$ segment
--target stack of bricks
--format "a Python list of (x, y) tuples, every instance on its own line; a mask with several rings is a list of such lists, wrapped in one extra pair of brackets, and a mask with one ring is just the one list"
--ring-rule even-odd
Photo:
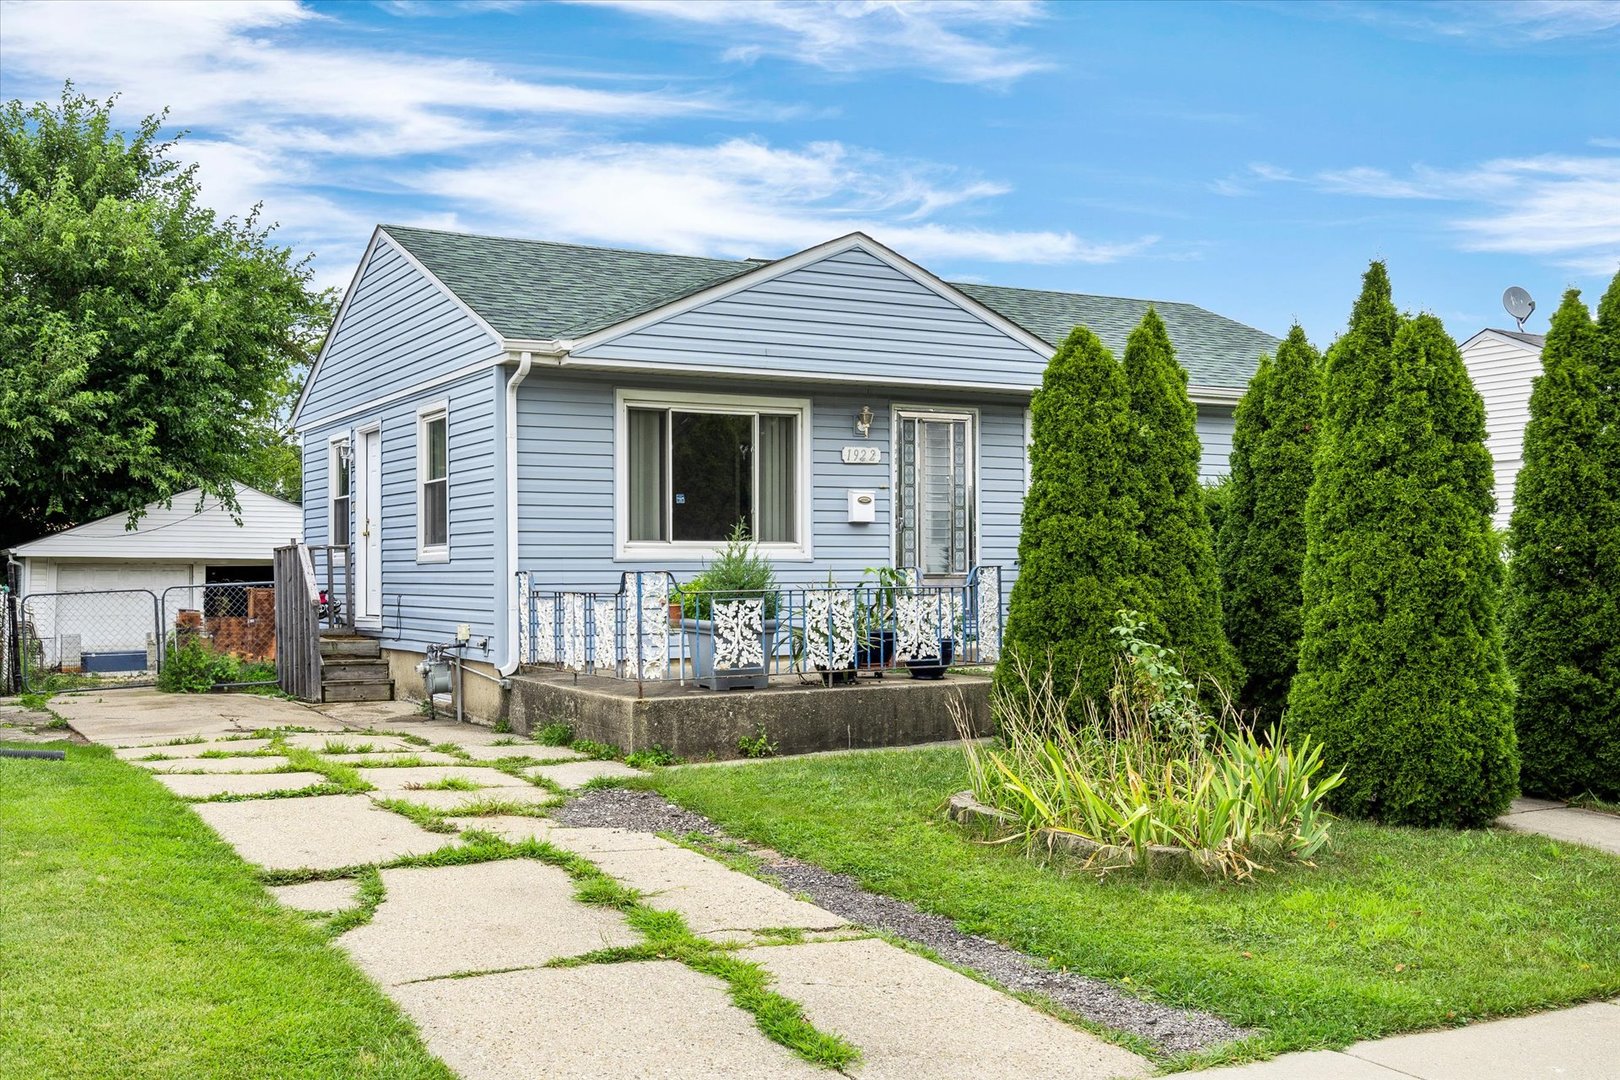
[(218, 616), (208, 619), (206, 628), (216, 651), (231, 654), (245, 660), (274, 660), (275, 654), (274, 590), (269, 588), (249, 588), (247, 592), (247, 616)]

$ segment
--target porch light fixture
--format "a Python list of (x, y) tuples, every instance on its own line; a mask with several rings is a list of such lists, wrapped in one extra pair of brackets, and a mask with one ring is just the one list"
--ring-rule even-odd
[(855, 419), (854, 426), (855, 433), (862, 438), (868, 438), (873, 418), (873, 413), (869, 406), (863, 405)]

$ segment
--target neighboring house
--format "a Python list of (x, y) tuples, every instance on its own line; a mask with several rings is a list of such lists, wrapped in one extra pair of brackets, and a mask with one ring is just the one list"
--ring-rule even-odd
[[(776, 261), (727, 261), (383, 226), (375, 231), (293, 417), (303, 442), (306, 542), (354, 543), (357, 625), (380, 636), (402, 686), (421, 684), (408, 670), (428, 644), (453, 639), (458, 623), (469, 623), (483, 674), (498, 677), (517, 670), (515, 571), (528, 571), (536, 588), (614, 589), (626, 570), (669, 570), (683, 580), (698, 572), (736, 520), (744, 517), (785, 583), (852, 582), (873, 565), (918, 566), (924, 581), (959, 581), (976, 564), (999, 564), (1010, 587), (1027, 475), (1028, 402), (1056, 345), (1083, 322), (1118, 354), (1149, 301), (945, 282), (868, 237), (853, 233)], [(1188, 371), (1210, 478), (1226, 472), (1234, 405), (1274, 337), (1189, 304), (1156, 302)]]
[[(203, 499), (199, 488), (176, 494), (167, 508), (158, 502), (147, 506), (135, 529), (127, 529), (128, 514), (111, 515), (14, 547), (9, 554), (21, 568), (18, 586), (32, 633), (44, 644), (46, 664), (55, 664), (62, 655), (62, 635), (71, 635), (77, 649), (126, 652), (146, 648), (154, 634), (152, 602), (143, 598), (142, 590), (168, 605), (161, 617), (165, 626), (172, 626), (177, 609), (201, 607), (205, 584), (270, 581), (273, 547), (287, 544), (301, 535), (302, 508), (239, 483), (235, 488), (241, 523), (216, 499)], [(63, 597), (58, 594), (93, 594), (79, 597)]]
[(1541, 374), (1541, 352), (1545, 342), (1544, 335), (1486, 328), (1464, 342), (1460, 348), (1471, 378), (1486, 407), (1487, 445), (1494, 459), (1497, 508), (1493, 524), (1506, 529), (1511, 516), (1517, 472), (1523, 464), (1523, 438), (1529, 415), (1529, 402), (1533, 379)]

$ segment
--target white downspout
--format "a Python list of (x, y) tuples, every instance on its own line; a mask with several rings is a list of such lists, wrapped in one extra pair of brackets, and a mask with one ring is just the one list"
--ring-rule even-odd
[(517, 671), (520, 663), (519, 649), (520, 637), (515, 624), (518, 602), (517, 570), (519, 561), (518, 494), (518, 418), (517, 399), (518, 389), (528, 376), (533, 362), (533, 352), (522, 351), (517, 368), (506, 384), (505, 416), (507, 513), (506, 518), (506, 546), (505, 581), (502, 585), (506, 599), (503, 618), (506, 624), (505, 655), (498, 667), (499, 674), (505, 679)]

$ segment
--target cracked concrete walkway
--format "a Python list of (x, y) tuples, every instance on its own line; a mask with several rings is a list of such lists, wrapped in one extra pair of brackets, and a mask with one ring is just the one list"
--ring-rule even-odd
[[(1519, 798), (1514, 800), (1508, 813), (1497, 819), (1498, 824), (1511, 830), (1537, 834), (1563, 841), (1581, 844), (1620, 856), (1620, 815), (1570, 806), (1554, 801), (1530, 798)], [(1620, 1066), (1614, 1072), (1620, 1078)]]
[[(619, 763), (576, 760), (573, 752), (512, 742), (481, 729), (416, 720), (371, 705), (350, 711), (267, 699), (187, 698), (130, 691), (75, 703), (65, 715), (87, 737), (121, 746), (129, 759), (160, 752), (172, 761), (143, 762), (159, 781), (197, 796), (309, 778), (304, 774), (224, 771), (274, 767), (286, 758), (199, 758), (207, 752), (243, 753), (270, 748), (257, 729), (294, 726), (319, 729), (284, 741), (356, 770), (374, 791), (198, 803), (194, 810), (250, 862), (274, 870), (335, 874), (461, 844), (463, 831), (482, 830), (518, 843), (533, 838), (578, 857), (639, 894), (647, 910), (677, 914), (691, 933), (762, 969), (775, 991), (798, 1003), (815, 1029), (859, 1046), (863, 1056), (842, 1071), (858, 1078), (953, 1076), (1094, 1079), (1149, 1076), (1147, 1060), (957, 972), (871, 936), (840, 917), (694, 851), (649, 834), (563, 825), (548, 818), (518, 816), (513, 803), (555, 801), (554, 788), (575, 789), (600, 776), (640, 775)], [(369, 917), (335, 940), (416, 1022), (429, 1048), (467, 1080), (529, 1075), (553, 1077), (810, 1077), (829, 1074), (768, 1037), (723, 979), (664, 956), (622, 953), (643, 940), (621, 911), (580, 901), (568, 872), (538, 860), (510, 859), (454, 865), (380, 869), (380, 904), (353, 880), (317, 880), (272, 890), (284, 903), (317, 917), (376, 904)], [(461, 817), (408, 818), (376, 804), (386, 796)], [(387, 761), (429, 749), (438, 754), (427, 767), (390, 766)], [(478, 800), (499, 800), (503, 813), (476, 817)]]

